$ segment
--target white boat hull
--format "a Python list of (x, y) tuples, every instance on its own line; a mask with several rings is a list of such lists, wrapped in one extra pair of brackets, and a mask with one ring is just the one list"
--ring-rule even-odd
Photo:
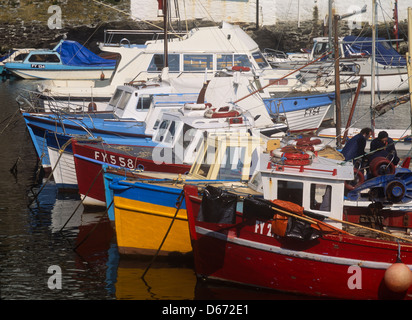
[(20, 78), (32, 80), (38, 79), (45, 80), (97, 80), (108, 79), (112, 76), (113, 70), (72, 70), (56, 70), (34, 69), (21, 70), (17, 69), (7, 69), (12, 73)]
[(73, 154), (68, 152), (62, 152), (60, 155), (60, 150), (50, 147), (48, 147), (48, 151), (50, 160), (51, 167), (53, 171), (53, 177), (55, 181), (56, 185), (59, 189), (77, 189), (77, 177), (75, 169), (75, 165), (74, 161)]

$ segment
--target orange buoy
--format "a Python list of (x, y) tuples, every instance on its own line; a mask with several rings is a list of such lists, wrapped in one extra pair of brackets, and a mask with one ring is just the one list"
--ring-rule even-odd
[(385, 272), (384, 277), (384, 281), (387, 287), (392, 291), (397, 293), (406, 291), (412, 284), (412, 273), (410, 269), (406, 265), (402, 263), (393, 263)]

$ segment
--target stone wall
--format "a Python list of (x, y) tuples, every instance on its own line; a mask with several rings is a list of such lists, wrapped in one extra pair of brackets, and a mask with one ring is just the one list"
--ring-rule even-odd
[[(77, 41), (96, 52), (97, 48), (96, 42), (103, 41), (104, 29), (154, 29), (150, 25), (131, 18), (128, 14), (130, 10), (130, 0), (99, 0), (112, 7), (98, 4), (92, 0), (56, 0), (52, 1), (18, 0), (0, 0), (0, 52), (16, 47), (51, 48), (65, 35), (68, 39)], [(245, 23), (241, 24), (258, 44), (262, 49), (271, 48), (294, 53), (302, 48), (311, 48), (313, 37), (324, 35), (323, 21), (319, 18), (314, 10), (311, 20), (300, 21), (300, 26), (294, 21), (280, 21), (274, 25), (263, 26), (255, 30), (255, 23)], [(61, 8), (61, 29), (51, 29), (48, 24), (53, 14), (48, 12), (48, 7), (55, 4)], [(348, 27), (347, 22), (342, 21), (339, 25), (339, 34), (344, 35), (359, 32)], [(196, 26), (213, 25), (216, 23), (204, 20), (190, 20), (187, 24), (190, 29)], [(382, 27), (378, 34), (385, 34), (389, 31), (393, 37), (391, 29)], [(400, 30), (406, 30), (406, 21), (400, 25)], [(371, 30), (366, 26), (363, 31)]]
[[(68, 38), (77, 37), (72, 40), (87, 40), (88, 37), (93, 37), (97, 32), (100, 36), (104, 29), (110, 27), (111, 23), (120, 22), (124, 25), (130, 24), (134, 28), (138, 27), (139, 23), (131, 19), (127, 14), (130, 10), (130, 0), (99, 0), (102, 2), (114, 8), (113, 9), (90, 0), (56, 0), (52, 1), (26, 0), (0, 0), (0, 51), (4, 51), (14, 47), (31, 47), (38, 48), (49, 47), (54, 44), (66, 33)], [(60, 21), (55, 20), (59, 13), (56, 10), (48, 11), (50, 6), (58, 6), (60, 9)]]

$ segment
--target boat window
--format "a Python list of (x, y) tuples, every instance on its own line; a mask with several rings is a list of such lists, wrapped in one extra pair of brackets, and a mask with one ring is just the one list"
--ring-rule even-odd
[(212, 70), (213, 70), (213, 55), (209, 54), (185, 54), (184, 57), (184, 71), (192, 71), (190, 72), (199, 71), (204, 71), (205, 69)]
[(315, 210), (326, 211), (330, 212), (331, 210), (331, 192), (332, 188), (330, 185), (318, 184), (311, 184), (310, 193), (310, 209)]
[(242, 173), (244, 165), (243, 165), (245, 153), (246, 151), (246, 147), (238, 147), (240, 146), (233, 147), (228, 147), (226, 148), (224, 156), (222, 161), (220, 165), (219, 173), (217, 178), (223, 180), (234, 180), (242, 178)]
[(167, 133), (166, 131), (170, 121), (168, 120), (163, 120), (160, 124), (156, 136), (154, 140), (160, 142), (162, 142), (166, 133)]
[[(183, 129), (183, 149), (186, 150), (186, 149), (191, 143), (195, 137), (197, 130), (192, 127), (186, 124), (184, 124)], [(196, 151), (195, 149), (194, 152)]]
[(277, 191), (278, 197), (276, 197), (280, 200), (289, 201), (299, 205), (302, 206), (303, 202), (303, 183), (301, 182), (290, 181), (284, 180), (278, 180), (278, 186)]
[[(154, 54), (147, 70), (149, 72), (161, 72), (164, 66), (164, 54)], [(169, 72), (179, 72), (180, 70), (180, 55), (178, 54), (168, 54), (168, 62)]]
[(118, 108), (123, 110), (127, 104), (131, 96), (131, 93), (125, 91), (121, 97), (117, 105), (117, 109)]
[(327, 52), (328, 52), (328, 47), (329, 47), (327, 42), (316, 42), (316, 43), (314, 47), (314, 57), (317, 56), (319, 56)]
[(143, 95), (139, 97), (136, 109), (139, 110), (145, 110), (150, 108), (151, 102), (151, 95)]
[(172, 142), (175, 135), (176, 127), (176, 122), (174, 121), (172, 121), (166, 133), (166, 135), (163, 142), (170, 143)]
[(216, 147), (212, 145), (207, 145), (207, 149), (205, 153), (205, 151), (203, 151), (204, 153), (202, 159), (198, 159), (201, 161), (198, 171), (197, 169), (197, 174), (206, 178), (207, 178), (210, 170), (213, 164), (215, 164), (216, 160)]
[(261, 52), (260, 51), (256, 51), (252, 53), (253, 58), (254, 58), (257, 63), (260, 69), (261, 68), (265, 68), (269, 67), (269, 65), (268, 63)]
[(123, 90), (117, 89), (116, 90), (109, 103), (110, 106), (115, 107), (119, 100), (122, 94)]
[(29, 62), (44, 63), (60, 63), (60, 61), (59, 57), (55, 54), (34, 54), (29, 57)]
[(243, 55), (237, 54), (235, 54), (234, 57), (234, 66), (239, 66), (252, 68), (252, 65), (247, 55), (241, 54)]
[(233, 65), (233, 55), (231, 54), (217, 54), (217, 70), (227, 69), (231, 69), (231, 68)]
[(12, 60), (17, 61), (23, 61), (28, 55), (28, 53), (22, 53), (20, 54), (19, 54)]

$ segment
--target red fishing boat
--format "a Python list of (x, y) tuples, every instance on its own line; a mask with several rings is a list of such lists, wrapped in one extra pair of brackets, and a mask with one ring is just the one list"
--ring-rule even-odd
[[(349, 165), (340, 165), (328, 158), (321, 164), (293, 166), (275, 164), (268, 157), (250, 186), (262, 189), (264, 197), (245, 197), (238, 194), (209, 186), (204, 190), (188, 184), (184, 187), (190, 234), (195, 262), (195, 270), (198, 277), (312, 296), (347, 299), (412, 299), (412, 240), (404, 236), (398, 236), (364, 227), (342, 220), (343, 216), (345, 182), (353, 171)], [(373, 234), (358, 237), (351, 233), (356, 227)]]
[(173, 165), (159, 164), (155, 163), (152, 158), (153, 147), (148, 147), (132, 145), (112, 145), (101, 141), (100, 139), (85, 141), (78, 141), (74, 140), (72, 144), (79, 193), (84, 199), (84, 204), (90, 206), (105, 206), (106, 204), (102, 165), (105, 164), (115, 167), (119, 167), (144, 171), (179, 173), (188, 173), (191, 165), (175, 163)]

